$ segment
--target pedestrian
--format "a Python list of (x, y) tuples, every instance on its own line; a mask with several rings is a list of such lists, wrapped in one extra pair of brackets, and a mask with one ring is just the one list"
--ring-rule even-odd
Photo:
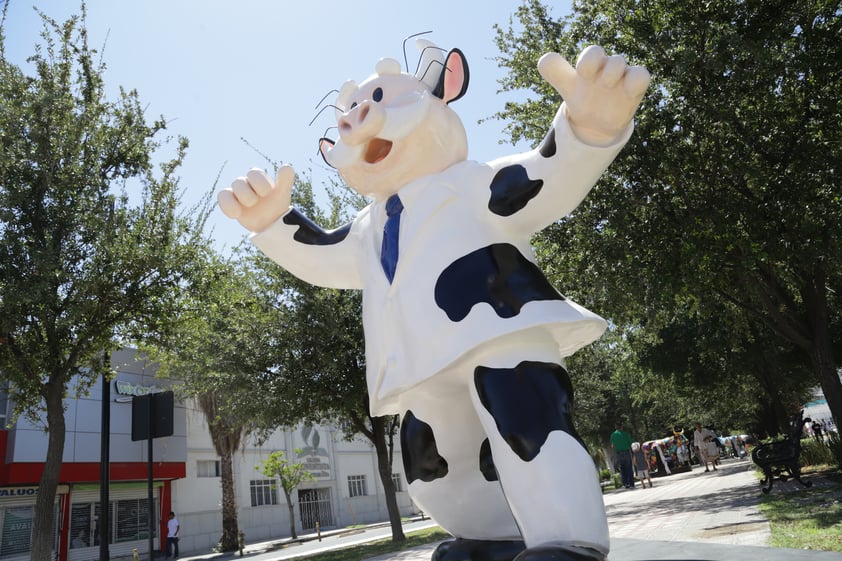
[(648, 480), (650, 489), (653, 485), (649, 473), (649, 468), (646, 456), (646, 450), (637, 442), (632, 442), (632, 460), (637, 476), (641, 482), (642, 488), (646, 489), (646, 481)]
[(812, 427), (815, 439), (819, 442), (823, 442), (822, 436), (823, 428), (821, 423), (817, 421), (812, 422)]
[(731, 448), (731, 455), (735, 458), (739, 459), (740, 457), (738, 449), (737, 441), (737, 437), (732, 435), (729, 439), (729, 443)]
[(172, 558), (177, 559), (179, 555), (179, 536), (180, 527), (178, 519), (175, 517), (175, 513), (171, 511), (169, 514), (169, 518), (167, 524), (167, 530), (166, 553), (165, 558), (169, 559), (172, 555)]
[(712, 463), (713, 471), (717, 471), (716, 465), (716, 461), (719, 455), (717, 446), (715, 442), (716, 436), (712, 430), (702, 427), (700, 422), (695, 423), (694, 440), (694, 445), (701, 462), (705, 468), (705, 472), (709, 472), (708, 463)]
[(611, 434), (610, 438), (611, 444), (617, 455), (619, 469), (623, 486), (627, 489), (633, 489), (635, 485), (634, 480), (631, 451), (632, 439), (631, 435), (625, 431), (622, 422), (616, 423), (616, 430)]

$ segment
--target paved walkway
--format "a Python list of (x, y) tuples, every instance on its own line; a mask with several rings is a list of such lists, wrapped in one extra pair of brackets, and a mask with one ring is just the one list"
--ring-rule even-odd
[[(769, 522), (763, 518), (758, 509), (760, 486), (751, 463), (746, 460), (725, 460), (717, 472), (706, 473), (698, 468), (690, 472), (654, 479), (654, 488), (612, 491), (604, 495), (611, 537), (611, 551), (608, 561), (663, 561), (694, 560), (717, 561), (842, 561), (842, 553), (786, 549), (765, 547), (770, 537)], [(245, 558), (254, 561), (273, 561), (296, 558), (305, 553), (304, 548), (283, 552), (275, 550), (271, 542), (247, 546)], [(432, 544), (374, 558), (370, 561), (428, 561), (437, 544)], [(776, 481), (772, 492), (801, 486), (792, 480), (784, 484)], [(321, 547), (330, 549), (332, 537), (326, 537), (321, 543)], [(358, 532), (357, 540), (365, 541), (370, 531)], [(221, 556), (200, 556), (192, 559), (213, 559)]]

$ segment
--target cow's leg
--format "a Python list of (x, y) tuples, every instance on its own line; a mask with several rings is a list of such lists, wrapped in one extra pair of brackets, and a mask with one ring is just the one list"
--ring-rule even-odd
[(490, 448), (471, 402), (469, 387), (472, 368), (462, 372), (454, 371), (443, 372), (434, 379), (414, 388), (401, 397), (401, 407), (404, 411), (401, 429), (401, 449), (409, 492), (414, 502), (441, 526), (457, 538), (441, 545), (433, 555), (433, 561), (468, 561), (472, 560), (511, 561), (525, 546), (503, 493), (490, 457)]
[(489, 440), (494, 463), (506, 498), (528, 548), (517, 557), (518, 561), (585, 559), (604, 559), (608, 552), (609, 544), (606, 516), (594, 463), (574, 429), (571, 417), (572, 391), (570, 381), (558, 355), (557, 344), (549, 338), (532, 336), (496, 344), (494, 353), (484, 356), (475, 371), (472, 400)]

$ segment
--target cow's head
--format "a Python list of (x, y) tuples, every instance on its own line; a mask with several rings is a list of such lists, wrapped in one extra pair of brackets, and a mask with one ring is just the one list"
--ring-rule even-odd
[(344, 181), (358, 192), (381, 200), (396, 192), (404, 185), (420, 177), (441, 171), (467, 157), (467, 138), (461, 120), (448, 104), (464, 95), (468, 82), (468, 68), (464, 55), (456, 48), (446, 55), (428, 41), (420, 38), (416, 43), (423, 52), (417, 75), (402, 72), (400, 64), (395, 59), (381, 59), (376, 66), (376, 73), (359, 84), (349, 80), (343, 85), (336, 100), (339, 140), (320, 139), (320, 152), (327, 163), (338, 170)]

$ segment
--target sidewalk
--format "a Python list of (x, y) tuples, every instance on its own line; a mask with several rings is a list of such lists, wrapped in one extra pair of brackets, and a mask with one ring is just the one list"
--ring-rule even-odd
[[(654, 488), (641, 489), (639, 485), (633, 490), (615, 490), (604, 495), (611, 539), (610, 561), (671, 561), (684, 560), (727, 561), (842, 561), (842, 553), (774, 548), (765, 547), (770, 536), (769, 524), (758, 511), (760, 485), (749, 460), (724, 460), (718, 471), (707, 473), (697, 468), (691, 472), (653, 479)], [(437, 544), (432, 544), (374, 558), (370, 561), (428, 561)], [(294, 553), (271, 552), (271, 544), (248, 545), (244, 559), (255, 561), (268, 561), (296, 558)], [(785, 483), (776, 482), (773, 492), (800, 485), (792, 481)], [(223, 556), (200, 556), (192, 559), (218, 559)]]

